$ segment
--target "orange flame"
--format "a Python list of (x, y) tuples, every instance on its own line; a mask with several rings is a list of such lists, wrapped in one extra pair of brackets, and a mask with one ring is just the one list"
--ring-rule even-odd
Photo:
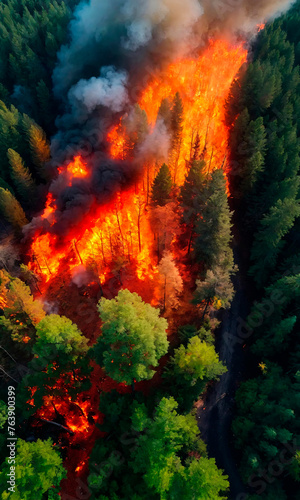
[(259, 32), (261, 31), (265, 28), (265, 24), (263, 22), (261, 25), (260, 23), (257, 27), (257, 31)]
[[(215, 41), (197, 58), (190, 58), (177, 61), (156, 75), (144, 91), (139, 101), (140, 108), (145, 111), (150, 125), (150, 134), (153, 131), (162, 99), (167, 98), (172, 100), (176, 92), (180, 93), (184, 105), (182, 139), (179, 152), (175, 160), (170, 154), (168, 161), (174, 182), (179, 186), (183, 184), (191, 158), (195, 138), (199, 136), (201, 156), (206, 162), (208, 172), (218, 168), (227, 169), (227, 150), (228, 130), (224, 124), (225, 112), (225, 102), (232, 82), (241, 65), (246, 61), (247, 53), (242, 45), (231, 46), (225, 41)], [(149, 200), (150, 188), (159, 167), (160, 158), (145, 160), (143, 176), (138, 185), (120, 193), (112, 200), (104, 206), (94, 206), (81, 226), (80, 236), (71, 236), (60, 247), (56, 236), (48, 232), (36, 236), (33, 241), (31, 250), (33, 257), (30, 267), (42, 275), (47, 282), (63, 268), (76, 272), (76, 268), (82, 265), (95, 268), (101, 282), (104, 283), (108, 274), (120, 258), (136, 265), (136, 275), (139, 280), (153, 279), (158, 272), (153, 260), (154, 237), (151, 231), (147, 207)], [(107, 140), (110, 145), (110, 153), (113, 158), (125, 159), (128, 154), (128, 142), (122, 119), (108, 134)], [(79, 155), (67, 167), (59, 168), (59, 175), (66, 176), (69, 186), (75, 180), (89, 176), (88, 166)], [(46, 207), (42, 217), (48, 220), (51, 227), (55, 222), (55, 199), (49, 194)]]

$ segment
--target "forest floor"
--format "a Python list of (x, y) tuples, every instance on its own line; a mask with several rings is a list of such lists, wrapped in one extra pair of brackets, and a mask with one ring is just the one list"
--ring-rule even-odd
[(230, 500), (240, 500), (247, 489), (240, 478), (237, 460), (234, 448), (234, 440), (231, 430), (231, 426), (234, 414), (234, 401), (235, 393), (244, 377), (246, 360), (245, 342), (237, 335), (241, 317), (244, 321), (249, 313), (250, 298), (249, 293), (249, 279), (246, 273), (245, 259), (240, 248), (235, 245), (235, 262), (239, 266), (239, 270), (234, 279), (236, 293), (230, 309), (224, 313), (220, 327), (217, 334), (217, 349), (221, 361), (227, 366), (228, 370), (226, 374), (222, 376), (219, 382), (211, 385), (208, 389), (203, 399), (198, 402), (197, 418), (201, 436), (207, 445), (209, 456), (215, 458), (218, 467), (222, 468), (229, 477), (230, 487)]

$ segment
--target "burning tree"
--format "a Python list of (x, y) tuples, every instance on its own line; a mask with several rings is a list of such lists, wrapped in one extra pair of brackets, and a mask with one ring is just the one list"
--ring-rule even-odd
[(88, 341), (82, 334), (78, 327), (67, 318), (59, 315), (51, 314), (40, 321), (36, 327), (36, 336), (37, 340), (32, 349), (34, 357), (29, 364), (30, 371), (27, 377), (23, 381), (22, 389), (24, 393), (24, 398), (28, 400), (28, 387), (36, 387), (32, 400), (36, 409), (42, 406), (45, 397), (56, 395), (58, 399), (62, 398), (66, 398), (66, 393), (76, 399), (78, 392), (88, 386), (89, 382), (86, 378), (90, 373), (89, 361), (86, 355), (88, 348)]
[(4, 308), (8, 310), (8, 315), (23, 313), (28, 316), (33, 324), (35, 325), (45, 317), (45, 313), (42, 302), (35, 300), (31, 294), (30, 288), (23, 283), (20, 279), (11, 277), (6, 271), (0, 271), (0, 307)]
[(168, 349), (167, 330), (168, 325), (165, 319), (159, 317), (159, 310), (143, 302), (137, 293), (131, 293), (127, 290), (122, 290), (115, 299), (109, 300), (102, 298), (99, 303), (98, 309), (103, 323), (102, 334), (98, 339), (97, 344), (94, 349), (94, 353), (97, 363), (104, 368), (107, 374), (117, 382), (129, 384), (146, 379), (151, 379), (154, 375), (153, 367), (158, 366), (159, 359), (166, 354)]
[(180, 217), (177, 212), (177, 206), (175, 202), (170, 202), (163, 206), (158, 206), (151, 209), (150, 218), (151, 227), (154, 234), (156, 251), (157, 251), (158, 261), (159, 262), (162, 252), (166, 250), (170, 250), (171, 245), (175, 237), (179, 235), (181, 231), (180, 224)]
[(163, 257), (160, 262), (158, 269), (161, 278), (160, 283), (160, 288), (162, 293), (163, 299), (163, 309), (165, 310), (167, 306), (174, 307), (178, 306), (178, 295), (182, 292), (183, 288), (183, 281), (181, 277), (172, 255), (170, 252), (165, 252)]

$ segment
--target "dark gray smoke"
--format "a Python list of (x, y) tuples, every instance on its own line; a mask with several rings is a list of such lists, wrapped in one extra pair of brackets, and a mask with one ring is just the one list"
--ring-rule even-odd
[[(92, 175), (86, 180), (80, 180), (71, 186), (60, 176), (49, 188), (57, 200), (56, 224), (50, 228), (58, 235), (67, 237), (70, 230), (74, 230), (97, 206), (110, 200), (115, 192), (133, 182), (138, 173), (138, 166), (144, 156), (157, 154), (163, 159), (168, 150), (168, 133), (160, 122), (137, 151), (137, 161), (127, 162), (115, 162), (107, 157), (106, 135), (111, 125), (124, 113), (129, 113), (140, 92), (160, 66), (169, 63), (176, 57), (188, 54), (206, 44), (208, 36), (218, 35), (233, 36), (237, 33), (252, 34), (257, 25), (283, 12), (293, 4), (291, 0), (103, 0), (89, 0), (79, 3), (70, 26), (70, 43), (62, 48), (58, 55), (58, 63), (53, 75), (54, 90), (57, 97), (62, 103), (63, 115), (56, 120), (59, 131), (52, 143), (52, 168), (63, 164), (77, 154), (81, 154), (88, 162)], [(26, 230), (34, 230), (40, 222), (35, 220)], [(45, 226), (46, 221), (39, 221)]]
[(247, 34), (255, 31), (257, 25), (281, 13), (292, 5), (292, 0), (137, 0), (90, 0), (80, 3), (75, 11), (74, 18), (70, 25), (70, 44), (61, 48), (58, 57), (58, 63), (53, 76), (54, 90), (58, 98), (64, 102), (65, 113), (57, 122), (60, 132), (53, 145), (53, 154), (56, 158), (59, 151), (78, 143), (78, 137), (86, 141), (91, 133), (96, 135), (101, 143), (111, 119), (111, 113), (124, 113), (136, 100), (138, 92), (160, 65), (171, 62), (174, 58), (190, 52), (206, 43), (207, 37), (222, 31), (223, 36), (233, 36), (237, 33)]

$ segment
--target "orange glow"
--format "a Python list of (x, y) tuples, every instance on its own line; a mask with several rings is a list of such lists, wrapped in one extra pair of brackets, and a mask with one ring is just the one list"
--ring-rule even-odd
[(113, 128), (109, 133), (107, 137), (107, 139), (111, 146), (110, 147), (110, 153), (112, 157), (112, 158), (121, 160), (125, 158), (126, 154), (125, 150), (126, 142), (126, 137), (122, 129), (121, 123), (120, 123), (113, 127)]
[[(166, 98), (172, 100), (178, 91), (183, 101), (183, 126), (180, 150), (176, 155), (170, 151), (169, 158), (150, 158), (145, 160), (140, 181), (134, 186), (115, 195), (114, 199), (102, 206), (94, 204), (75, 234), (70, 231), (63, 241), (58, 241), (57, 237), (49, 232), (37, 234), (32, 243), (30, 268), (44, 277), (45, 283), (62, 270), (76, 272), (76, 268), (92, 268), (103, 284), (113, 269), (129, 264), (134, 266), (137, 280), (154, 279), (158, 272), (154, 255), (155, 243), (149, 220), (149, 205), (150, 188), (159, 167), (164, 161), (168, 163), (174, 182), (179, 186), (183, 184), (190, 162), (196, 137), (199, 137), (199, 157), (205, 159), (208, 173), (218, 168), (227, 169), (227, 150), (228, 130), (224, 123), (225, 113), (224, 105), (232, 82), (241, 65), (246, 61), (247, 53), (242, 45), (231, 46), (227, 41), (215, 41), (197, 58), (180, 60), (170, 66), (156, 75), (142, 94), (138, 104), (147, 115), (151, 134), (155, 125), (162, 100)], [(130, 157), (130, 143), (127, 139), (126, 130), (122, 119), (109, 132), (107, 138), (112, 158), (123, 160)], [(60, 176), (64, 176), (69, 186), (74, 180), (89, 176), (88, 165), (78, 155), (69, 165), (58, 170)], [(55, 222), (55, 199), (49, 194), (43, 217), (52, 226)]]
[(84, 178), (88, 176), (87, 163), (83, 161), (83, 159), (79, 156), (75, 156), (77, 157), (74, 157), (73, 161), (68, 164), (66, 168), (59, 168), (58, 170), (60, 174), (65, 173), (69, 174), (72, 178)]
[(7, 307), (7, 303), (5, 299), (3, 299), (5, 298), (0, 296), (0, 308), (3, 309)]
[[(78, 394), (76, 400), (72, 400), (68, 393), (68, 389), (65, 383), (67, 375), (64, 375), (64, 377), (58, 380), (51, 390), (54, 394), (58, 391), (62, 394), (61, 396), (53, 395), (44, 396), (43, 401), (43, 405), (35, 414), (36, 417), (50, 421), (55, 421), (57, 417), (57, 412), (64, 417), (65, 421), (66, 422), (62, 425), (74, 433), (72, 440), (81, 441), (89, 437), (93, 433), (96, 423), (101, 415), (98, 413), (95, 415), (92, 408), (91, 400), (86, 398), (84, 393)], [(33, 396), (37, 389), (36, 387), (30, 389), (31, 393), (31, 399), (27, 403), (34, 407), (34, 401)], [(90, 415), (92, 414), (93, 416), (92, 421)]]
[(140, 102), (140, 107), (146, 111), (150, 123), (155, 123), (160, 105), (163, 99), (173, 97), (177, 91), (183, 100), (184, 109), (183, 136), (179, 159), (170, 158), (169, 165), (174, 180), (177, 184), (182, 185), (186, 174), (186, 163), (191, 157), (193, 143), (198, 132), (200, 139), (200, 149), (203, 158), (207, 164), (207, 169), (211, 171), (224, 165), (226, 160), (228, 131), (224, 124), (225, 114), (224, 104), (232, 81), (240, 67), (246, 60), (247, 52), (241, 46), (231, 47), (224, 41), (216, 41), (211, 43), (202, 56), (197, 59), (187, 59), (173, 64), (150, 85), (145, 91)]
[(263, 24), (259, 24), (257, 27), (257, 31), (259, 32), (261, 31), (265, 28), (265, 24), (261, 23)]

